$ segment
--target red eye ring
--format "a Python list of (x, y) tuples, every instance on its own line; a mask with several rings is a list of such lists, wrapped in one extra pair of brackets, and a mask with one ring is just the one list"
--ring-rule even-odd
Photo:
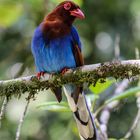
[(70, 10), (71, 6), (71, 3), (67, 2), (69, 3), (65, 3), (64, 6), (65, 11), (66, 10)]

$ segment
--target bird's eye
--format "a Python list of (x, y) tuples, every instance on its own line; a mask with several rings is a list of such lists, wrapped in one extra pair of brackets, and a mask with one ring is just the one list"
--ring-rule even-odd
[(65, 11), (66, 10), (70, 10), (71, 7), (71, 3), (65, 3), (64, 6)]

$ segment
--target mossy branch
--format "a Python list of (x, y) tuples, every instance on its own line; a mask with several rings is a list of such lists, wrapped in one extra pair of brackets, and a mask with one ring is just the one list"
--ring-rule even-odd
[(62, 76), (61, 74), (56, 74), (52, 76), (53, 75), (46, 74), (45, 77), (40, 80), (37, 79), (36, 76), (33, 76), (23, 77), (15, 79), (3, 81), (0, 81), (0, 96), (7, 96), (5, 97), (10, 98), (13, 96), (20, 98), (19, 97), (26, 92), (29, 92), (30, 96), (28, 97), (32, 98), (38, 91), (50, 88), (51, 87), (60, 87), (65, 84), (68, 83), (73, 83), (78, 85), (83, 83), (86, 82), (89, 84), (94, 84), (94, 86), (99, 79), (102, 82), (104, 82), (107, 77), (113, 77), (116, 79), (122, 79), (129, 78), (140, 75), (140, 60), (128, 60), (126, 61), (122, 61), (108, 62), (101, 64), (97, 64), (87, 65), (71, 70), (69, 70), (66, 74)]

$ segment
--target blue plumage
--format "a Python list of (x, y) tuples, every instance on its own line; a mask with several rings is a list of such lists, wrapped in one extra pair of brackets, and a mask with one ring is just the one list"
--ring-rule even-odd
[(59, 72), (64, 68), (75, 68), (76, 66), (76, 64), (73, 52), (73, 46), (75, 42), (81, 50), (81, 43), (77, 32), (74, 26), (71, 27), (71, 32), (65, 36), (50, 40), (45, 37), (45, 39), (41, 29), (41, 25), (36, 28), (32, 42), (32, 47), (31, 45), (33, 55), (34, 55), (36, 67), (38, 72), (47, 72), (49, 73), (56, 72), (54, 73)]

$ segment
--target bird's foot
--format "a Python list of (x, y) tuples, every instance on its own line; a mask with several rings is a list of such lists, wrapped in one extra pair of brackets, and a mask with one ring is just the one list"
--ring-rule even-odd
[(38, 72), (36, 76), (37, 76), (38, 80), (40, 80), (42, 75), (43, 78), (45, 73), (46, 72)]
[(68, 68), (64, 68), (61, 70), (61, 74), (64, 75), (69, 69)]

